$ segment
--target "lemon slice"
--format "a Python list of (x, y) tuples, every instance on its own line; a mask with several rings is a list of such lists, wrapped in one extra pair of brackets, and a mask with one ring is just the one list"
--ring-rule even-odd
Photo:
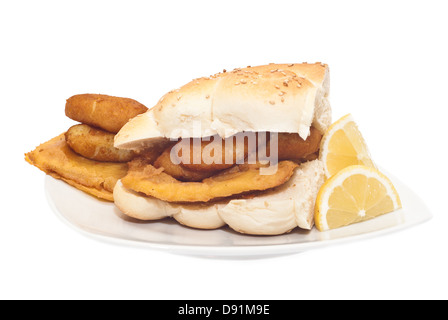
[(353, 165), (342, 170), (327, 180), (321, 188), (316, 199), (315, 214), (315, 222), (316, 228), (320, 231), (324, 231), (337, 228), (370, 219), (386, 213), (394, 211), (401, 208), (401, 203), (398, 193), (389, 179), (375, 168), (359, 165)]
[(371, 167), (375, 167), (368, 150), (367, 145), (350, 113), (332, 124), (322, 138), (320, 150), (320, 160), (322, 160), (324, 164), (326, 177), (329, 178), (341, 170), (351, 165), (363, 165)]

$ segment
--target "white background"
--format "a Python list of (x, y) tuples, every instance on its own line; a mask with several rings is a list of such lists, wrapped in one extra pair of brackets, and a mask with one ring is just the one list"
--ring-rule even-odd
[[(0, 1), (0, 61), (1, 147), (0, 298), (7, 299), (187, 299), (411, 299), (448, 298), (448, 271), (447, 148), (447, 78), (448, 66), (446, 1), (231, 1)], [(358, 242), (343, 244), (283, 257), (257, 260), (217, 260), (179, 256), (168, 253), (108, 244), (84, 236), (65, 225), (51, 212), (44, 195), (44, 174), (24, 161), (23, 154), (64, 131), (74, 122), (64, 116), (65, 99), (77, 93), (100, 93), (133, 98), (150, 107), (165, 93), (195, 78), (238, 67), (276, 62), (303, 62), (328, 62), (331, 72), (331, 100), (335, 119), (347, 113), (352, 113), (366, 138), (375, 161), (404, 182), (424, 199), (434, 216), (429, 222), (397, 233)]]

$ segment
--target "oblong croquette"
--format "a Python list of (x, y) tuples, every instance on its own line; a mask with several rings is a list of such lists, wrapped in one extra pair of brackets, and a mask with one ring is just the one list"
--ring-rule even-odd
[(132, 99), (111, 96), (99, 94), (81, 94), (70, 97), (66, 102), (65, 111), (67, 117), (79, 122), (97, 127), (112, 133), (118, 133), (121, 128), (131, 119), (138, 115), (143, 113), (149, 110), (144, 105)]

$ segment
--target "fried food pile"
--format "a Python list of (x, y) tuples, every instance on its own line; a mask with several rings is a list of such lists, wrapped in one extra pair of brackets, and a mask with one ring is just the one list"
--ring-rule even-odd
[[(255, 145), (251, 146), (248, 140), (244, 140), (238, 139), (238, 134), (223, 140), (217, 136), (211, 138), (206, 141), (199, 139), (181, 139), (176, 144), (168, 146), (154, 163), (155, 168), (163, 168), (164, 172), (179, 180), (186, 182), (197, 182), (215, 175), (222, 171), (233, 167), (238, 164), (248, 163), (251, 155), (259, 155), (259, 148), (266, 148), (265, 153), (270, 154), (270, 148), (269, 139), (266, 140), (260, 139), (257, 133)], [(278, 160), (292, 160), (298, 162), (313, 160), (317, 158), (322, 134), (315, 128), (311, 126), (310, 136), (305, 140), (301, 139), (298, 134), (290, 133), (278, 133), (276, 147), (278, 148), (277, 153)], [(171, 156), (178, 146), (185, 143), (190, 144), (190, 150), (193, 150), (189, 154), (179, 156), (180, 164), (173, 164)], [(208, 163), (204, 158), (210, 145), (217, 142), (221, 149), (216, 157), (221, 161)], [(200, 146), (200, 150), (196, 151), (194, 147), (195, 142)], [(213, 150), (209, 156), (216, 159)], [(196, 162), (194, 158), (197, 154), (200, 158)], [(227, 144), (232, 146), (226, 149)]]
[(126, 175), (128, 170), (127, 162), (133, 160), (138, 154), (133, 151), (121, 150), (114, 148), (114, 137), (124, 124), (134, 117), (147, 111), (144, 105), (132, 99), (96, 94), (80, 94), (72, 97), (67, 100), (65, 111), (68, 117), (81, 123), (70, 128), (64, 133), (39, 146), (33, 151), (25, 154), (25, 160), (46, 173), (98, 198), (109, 201), (113, 201), (113, 190), (117, 181)]
[[(278, 133), (276, 147), (278, 163), (275, 171), (269, 174), (263, 174), (262, 170), (267, 169), (270, 164), (258, 158), (261, 148), (265, 148), (265, 154), (269, 154), (271, 145), (257, 133), (256, 143), (252, 145), (246, 140), (237, 139), (236, 135), (224, 140), (233, 140), (231, 144), (216, 136), (205, 141), (199, 138), (187, 139), (180, 139), (176, 142), (169, 143), (158, 158), (154, 161), (148, 159), (143, 155), (136, 158), (129, 163), (129, 170), (127, 174), (121, 181), (124, 187), (133, 191), (168, 202), (187, 203), (195, 202), (204, 203), (231, 197), (245, 195), (249, 193), (260, 192), (280, 186), (289, 180), (300, 163), (317, 159), (322, 134), (317, 130), (311, 127), (311, 135), (304, 141), (298, 134)], [(178, 154), (180, 144), (190, 146), (188, 154)], [(207, 154), (207, 149), (213, 150), (210, 155), (219, 161), (211, 162), (203, 157)], [(217, 141), (219, 148), (208, 148)], [(256, 155), (252, 162), (250, 161), (251, 155)], [(195, 150), (193, 144), (200, 147)], [(225, 145), (233, 146), (227, 149)]]
[[(316, 159), (322, 135), (318, 130), (312, 127), (310, 135), (305, 141), (297, 134), (277, 133), (278, 148), (277, 152), (278, 164), (276, 172), (267, 176), (260, 173), (268, 165), (259, 159), (252, 163), (248, 161), (252, 154), (259, 154), (259, 148), (265, 148), (266, 155), (271, 152), (269, 144), (256, 133), (256, 142), (253, 146), (246, 140), (239, 140), (236, 135), (223, 140), (218, 135), (207, 139), (180, 139), (176, 141), (165, 140), (149, 149), (137, 150), (118, 149), (114, 147), (114, 137), (129, 120), (148, 110), (145, 106), (132, 99), (96, 94), (80, 94), (67, 99), (65, 110), (68, 117), (81, 123), (71, 127), (64, 133), (41, 145), (25, 155), (26, 161), (48, 174), (98, 198), (113, 202), (113, 190), (120, 178), (124, 187), (147, 196), (174, 203), (204, 203), (237, 196), (242, 196), (275, 188), (285, 183), (289, 180), (300, 163)], [(173, 155), (177, 149), (182, 144), (199, 146), (199, 151), (181, 155), (178, 163), (173, 162)], [(211, 156), (223, 161), (211, 163), (202, 157), (214, 142), (219, 142), (223, 149), (215, 148)], [(229, 144), (231, 148), (224, 148)]]

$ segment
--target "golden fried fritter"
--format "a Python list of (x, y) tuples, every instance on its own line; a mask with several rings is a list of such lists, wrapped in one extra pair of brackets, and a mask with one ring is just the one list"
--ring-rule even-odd
[[(230, 168), (237, 164), (237, 160), (242, 160), (241, 163), (246, 159), (250, 149), (257, 149), (256, 140), (254, 146), (250, 147), (247, 139), (236, 139), (236, 136), (231, 137), (224, 140), (216, 136), (212, 136), (209, 142), (201, 139), (183, 139), (166, 149), (154, 163), (155, 168), (164, 168), (164, 172), (181, 181), (188, 182), (196, 182), (201, 181), (216, 174), (220, 171)], [(173, 163), (171, 152), (175, 152), (173, 156), (181, 163)], [(200, 155), (198, 163), (192, 163), (197, 159), (194, 159), (195, 155)], [(210, 160), (206, 163), (205, 159), (217, 159), (217, 161), (210, 163)], [(215, 158), (214, 150), (218, 150)], [(229, 163), (225, 163), (227, 159), (230, 159)], [(212, 148), (214, 143), (217, 148)], [(181, 154), (186, 152), (187, 150), (187, 154)]]
[[(260, 133), (255, 133), (255, 139), (251, 142), (247, 139), (239, 139), (238, 136), (243, 137), (246, 133), (242, 133), (223, 140), (216, 136), (212, 137), (211, 141), (204, 141), (200, 139), (183, 139), (175, 146), (183, 151), (182, 143), (187, 146), (189, 144), (189, 154), (185, 156), (179, 152), (180, 166), (189, 171), (196, 171), (202, 173), (210, 172), (212, 173), (232, 167), (243, 160), (247, 160), (250, 154), (256, 156), (257, 151), (266, 150), (265, 154), (270, 157), (270, 151), (271, 147), (278, 146), (278, 160), (300, 160), (307, 159), (309, 156), (318, 152), (322, 135), (318, 130), (312, 127), (310, 135), (305, 141), (297, 133), (279, 133), (276, 135), (278, 144), (270, 140), (273, 134), (267, 134), (264, 138), (260, 138)], [(175, 177), (183, 177), (182, 169), (172, 167), (178, 171)], [(216, 163), (209, 160), (217, 159)], [(194, 181), (187, 178), (186, 181)], [(195, 148), (195, 143), (199, 146)], [(208, 162), (203, 160), (208, 158)]]
[(278, 156), (279, 160), (299, 160), (305, 158), (310, 155), (315, 153), (319, 150), (320, 144), (322, 138), (322, 134), (318, 130), (311, 126), (310, 131), (310, 135), (305, 141), (296, 133), (278, 133)]
[(174, 164), (171, 160), (170, 153), (171, 147), (163, 152), (157, 159), (154, 163), (154, 168), (163, 168), (165, 173), (166, 173), (180, 181), (185, 181), (194, 182), (200, 181), (211, 176), (217, 172), (215, 171), (200, 171), (190, 170), (186, 168), (179, 164)]
[(247, 165), (236, 166), (204, 180), (201, 182), (182, 182), (163, 172), (163, 168), (158, 169), (151, 165), (147, 164), (139, 159), (136, 159), (129, 163), (129, 169), (128, 173), (121, 181), (126, 188), (169, 202), (207, 202), (214, 199), (227, 197), (251, 191), (262, 190), (266, 190), (281, 185), (290, 179), (295, 169), (298, 165), (290, 161), (283, 161), (278, 164), (278, 169), (274, 174), (268, 175), (261, 175), (259, 166)]
[(129, 150), (121, 150), (114, 147), (114, 139), (115, 135), (100, 129), (94, 128), (88, 125), (81, 124), (73, 126), (67, 131), (65, 135), (67, 143), (75, 152), (84, 157), (92, 160), (106, 162), (128, 162), (136, 156), (136, 152)]
[(138, 115), (143, 113), (148, 110), (144, 105), (132, 99), (116, 97), (98, 94), (83, 94), (73, 96), (67, 100), (65, 110), (66, 115), (70, 118), (76, 121), (94, 126), (113, 133), (118, 133), (121, 128), (131, 119)]
[(128, 168), (127, 164), (123, 163), (99, 162), (90, 160), (80, 156), (73, 152), (66, 142), (64, 133), (57, 137), (39, 146), (33, 151), (26, 154), (25, 157), (26, 161), (48, 174), (58, 179), (60, 179), (81, 190), (104, 200), (113, 201), (113, 190), (117, 181), (126, 175)]
[[(201, 172), (215, 172), (229, 168), (235, 165), (238, 161), (242, 161), (247, 158), (248, 153), (257, 150), (257, 135), (254, 136), (253, 146), (249, 146), (248, 138), (244, 140), (243, 133), (225, 139), (222, 139), (218, 136), (214, 136), (210, 138), (210, 141), (206, 141), (200, 138), (188, 139), (182, 139), (174, 148), (179, 147), (183, 151), (185, 146), (189, 146), (189, 154), (184, 155), (180, 151), (178, 156), (181, 160), (181, 166), (189, 170)], [(237, 138), (239, 135), (242, 139)]]

